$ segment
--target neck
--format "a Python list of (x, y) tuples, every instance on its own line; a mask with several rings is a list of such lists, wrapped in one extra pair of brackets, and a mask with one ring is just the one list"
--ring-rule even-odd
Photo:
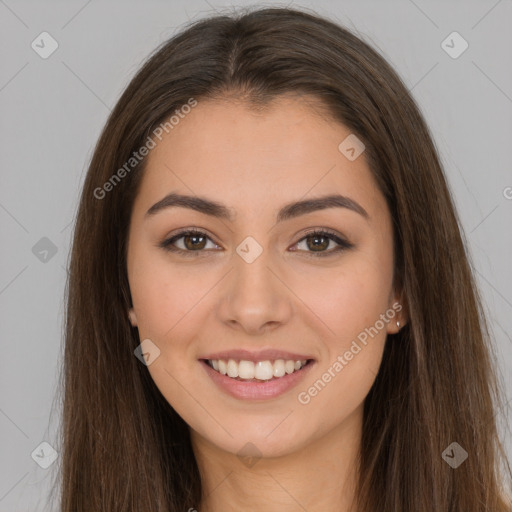
[(241, 510), (245, 512), (258, 512), (262, 510), (269, 512), (295, 512), (301, 510), (312, 512), (335, 510), (342, 512), (350, 512), (354, 497), (355, 486), (357, 479), (357, 462), (359, 453), (362, 424), (362, 407), (355, 411), (341, 424), (326, 433), (320, 433), (318, 438), (310, 440), (302, 446), (291, 447), (290, 452), (279, 457), (265, 456), (245, 462), (236, 454), (226, 451), (211, 443), (191, 429), (191, 440), (201, 476), (203, 488), (203, 496), (197, 512), (233, 512)]

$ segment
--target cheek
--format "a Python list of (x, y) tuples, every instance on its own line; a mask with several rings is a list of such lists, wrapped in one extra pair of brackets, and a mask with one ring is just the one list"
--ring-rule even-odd
[(130, 277), (130, 289), (134, 306), (136, 312), (140, 337), (149, 337), (162, 342), (172, 336), (172, 332), (183, 328), (186, 323), (181, 321), (189, 314), (193, 315), (196, 308), (207, 290), (213, 287), (215, 283), (213, 277), (206, 271), (198, 272), (194, 265), (178, 267), (172, 264), (164, 251), (160, 254), (154, 251), (141, 250), (133, 249), (132, 270)]
[(354, 254), (342, 269), (337, 269), (322, 278), (317, 274), (314, 287), (303, 285), (301, 297), (316, 316), (316, 328), (321, 329), (324, 352), (317, 371), (309, 383), (305, 383), (301, 403), (312, 403), (321, 410), (337, 411), (337, 418), (342, 419), (359, 405), (364, 399), (372, 385), (379, 368), (387, 335), (386, 325), (393, 319), (395, 312), (390, 308), (389, 299), (392, 283), (392, 256), (383, 252), (383, 257), (366, 256), (362, 253)]
[(392, 283), (392, 263), (391, 258), (377, 259), (360, 253), (353, 253), (344, 264), (329, 271), (323, 270), (310, 271), (307, 276), (297, 280), (296, 285), (297, 294), (304, 302), (328, 328), (324, 327), (323, 331), (334, 344), (343, 344), (356, 337), (362, 330), (373, 325), (382, 313), (386, 311), (389, 306), (389, 299)]
[(165, 255), (158, 255), (141, 250), (138, 254), (134, 250), (133, 267), (139, 269), (131, 274), (130, 285), (134, 307), (137, 315), (139, 336), (140, 340), (150, 339), (160, 349), (159, 356), (147, 368), (156, 385), (169, 402), (186, 421), (192, 421), (194, 408), (190, 401), (190, 394), (183, 390), (196, 387), (197, 371), (197, 363), (192, 354), (193, 345), (189, 342), (195, 338), (199, 323), (195, 319), (204, 313), (206, 291), (212, 288), (216, 281), (208, 272), (199, 272), (191, 265), (189, 269), (179, 268), (169, 263)]
[[(288, 286), (281, 289), (281, 300), (293, 301), (296, 313), (282, 329), (303, 330), (306, 336), (318, 339), (320, 361), (314, 375), (299, 388), (291, 399), (290, 406), (295, 410), (293, 422), (287, 424), (286, 441), (299, 443), (325, 433), (346, 419), (360, 406), (374, 381), (380, 362), (386, 336), (385, 328), (362, 344), (359, 337), (387, 310), (393, 264), (389, 255), (379, 257), (360, 251), (346, 258), (343, 263), (329, 268), (298, 263), (280, 267), (280, 276)], [(212, 391), (202, 391), (204, 384), (194, 356), (194, 339), (210, 326), (219, 328), (214, 311), (223, 293), (229, 293), (228, 281), (221, 280), (229, 267), (210, 267), (205, 264), (173, 265), (166, 256), (142, 251), (134, 254), (130, 285), (138, 320), (140, 339), (153, 338), (161, 350), (161, 355), (148, 369), (155, 383), (167, 400), (183, 419), (207, 437), (225, 439), (225, 431), (204, 412), (203, 403), (216, 403), (222, 413), (222, 404)], [(260, 431), (271, 431), (281, 419), (281, 412), (260, 417), (256, 422), (251, 415), (233, 415), (233, 411), (226, 409), (226, 423), (233, 416), (233, 428), (227, 423), (229, 429), (240, 433), (242, 437), (256, 428)], [(281, 449), (283, 439), (278, 436), (261, 441), (266, 446), (276, 442), (275, 450)], [(357, 339), (359, 348), (352, 345)], [(375, 248), (372, 254), (380, 254)]]

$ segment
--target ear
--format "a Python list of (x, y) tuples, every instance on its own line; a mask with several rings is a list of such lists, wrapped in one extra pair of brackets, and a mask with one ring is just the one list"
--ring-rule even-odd
[(139, 324), (137, 324), (137, 320), (133, 307), (129, 309), (128, 314), (130, 322), (133, 327), (135, 327)]
[(407, 302), (402, 292), (393, 291), (390, 298), (386, 314), (390, 320), (387, 324), (387, 334), (396, 334), (408, 323), (409, 319)]

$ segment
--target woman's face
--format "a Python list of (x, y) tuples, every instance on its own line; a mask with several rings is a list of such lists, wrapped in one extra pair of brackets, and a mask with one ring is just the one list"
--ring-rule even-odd
[[(308, 105), (291, 97), (279, 97), (268, 110), (258, 115), (241, 102), (201, 101), (169, 131), (148, 155), (148, 164), (132, 211), (128, 250), (128, 275), (133, 304), (129, 319), (138, 329), (144, 352), (148, 353), (148, 370), (162, 394), (191, 428), (194, 439), (235, 454), (248, 447), (264, 456), (289, 454), (335, 430), (361, 423), (363, 401), (371, 387), (379, 367), (387, 334), (396, 332), (399, 313), (392, 281), (393, 271), (392, 224), (387, 206), (373, 179), (360, 146), (345, 126), (322, 118)], [(295, 365), (277, 360), (312, 360), (297, 372)], [(170, 194), (189, 196), (178, 203), (163, 199)], [(195, 228), (200, 234), (176, 234)], [(217, 371), (204, 362), (214, 358)], [(330, 202), (312, 202), (332, 195)], [(243, 380), (234, 377), (238, 371), (249, 380)], [(324, 229), (333, 234), (310, 234)]]

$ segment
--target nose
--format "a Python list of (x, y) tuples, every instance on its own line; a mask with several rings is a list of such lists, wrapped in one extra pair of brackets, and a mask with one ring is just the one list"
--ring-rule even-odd
[(259, 257), (249, 263), (237, 254), (233, 255), (233, 268), (226, 277), (222, 286), (221, 296), (217, 311), (220, 320), (231, 328), (256, 336), (267, 332), (287, 323), (291, 318), (293, 311), (292, 293), (284, 280), (279, 274), (278, 265), (272, 262), (268, 250), (264, 250)]

